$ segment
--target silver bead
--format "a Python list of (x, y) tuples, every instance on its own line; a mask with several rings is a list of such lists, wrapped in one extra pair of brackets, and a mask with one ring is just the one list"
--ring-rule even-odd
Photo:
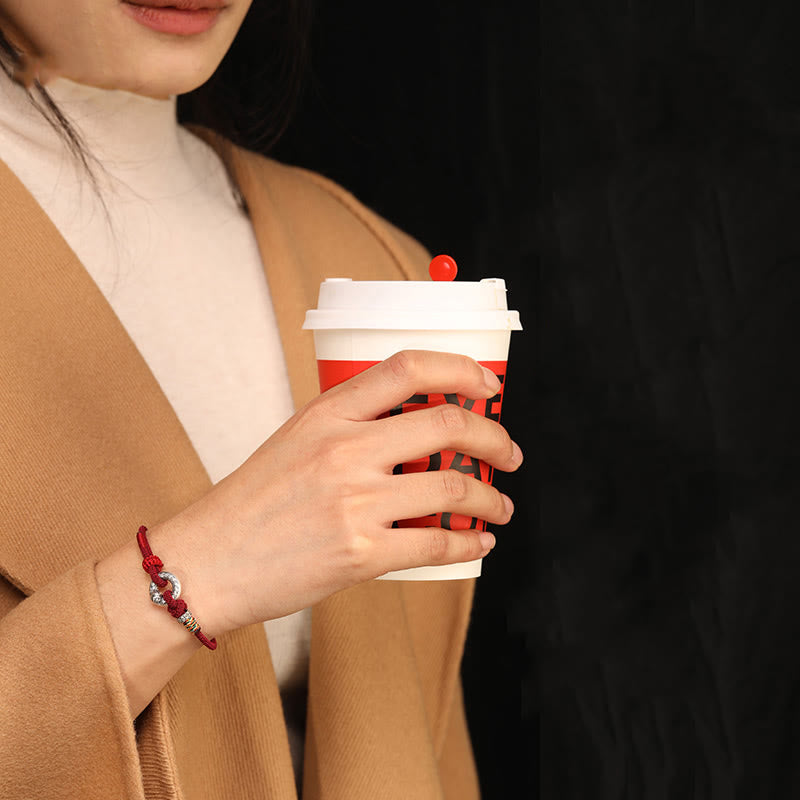
[[(161, 578), (169, 582), (171, 586), (172, 597), (175, 599), (179, 598), (181, 591), (181, 585), (179, 580), (171, 572), (163, 571), (158, 573)], [(149, 589), (151, 601), (155, 604), (161, 606), (166, 606), (167, 602), (162, 598), (161, 591), (155, 582), (151, 581)]]
[(187, 610), (182, 616), (178, 618), (178, 621), (182, 623), (186, 629), (193, 633), (200, 629), (200, 625), (190, 612)]

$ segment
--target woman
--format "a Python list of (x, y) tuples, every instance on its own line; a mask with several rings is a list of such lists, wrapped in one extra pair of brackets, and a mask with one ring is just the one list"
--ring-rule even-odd
[[(500, 425), (452, 406), (379, 420), (375, 417), (418, 391), (455, 391), (476, 399), (496, 393), (497, 379), (468, 358), (426, 352), (402, 353), (317, 398), (312, 351), (299, 326), (323, 276), (336, 274), (361, 279), (419, 279), (427, 261), (421, 247), (320, 176), (275, 164), (205, 130), (203, 139), (176, 124), (174, 96), (196, 89), (213, 74), (251, 8), (251, 0), (0, 0), (0, 28), (15, 50), (0, 96), (0, 210), (4, 223), (0, 244), (0, 412), (5, 445), (0, 456), (4, 532), (0, 538), (0, 794), (4, 797), (295, 797), (294, 765), (304, 797), (474, 798), (477, 788), (457, 676), (471, 599), (472, 581), (407, 584), (371, 580), (393, 569), (470, 560), (489, 553), (494, 537), (476, 531), (390, 530), (392, 521), (446, 509), (503, 525), (512, 513), (511, 501), (492, 488), (452, 472), (393, 476), (392, 465), (444, 449), (457, 449), (510, 472), (523, 456)], [(212, 653), (150, 598), (136, 529), (142, 524), (153, 553), (180, 579), (188, 609), (218, 649)], [(46, 83), (56, 110), (72, 123), (58, 132), (29, 102), (24, 86)], [(66, 129), (82, 138), (84, 158), (72, 158)], [(308, 714), (290, 704), (292, 693), (308, 699)]]

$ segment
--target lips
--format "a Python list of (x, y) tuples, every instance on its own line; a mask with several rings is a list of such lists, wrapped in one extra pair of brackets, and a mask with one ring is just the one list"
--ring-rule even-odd
[(127, 4), (139, 7), (157, 9), (173, 9), (179, 11), (185, 11), (189, 12), (193, 11), (214, 10), (222, 9), (228, 5), (227, 0), (124, 0)]
[(229, 4), (229, 0), (123, 0), (121, 7), (126, 14), (145, 27), (160, 33), (186, 37), (204, 33), (212, 28)]

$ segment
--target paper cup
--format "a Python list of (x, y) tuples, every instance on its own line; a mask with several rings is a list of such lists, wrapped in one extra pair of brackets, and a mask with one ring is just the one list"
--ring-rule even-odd
[[(507, 310), (505, 282), (501, 279), (486, 279), (476, 282), (352, 281), (348, 279), (329, 279), (321, 284), (317, 309), (308, 311), (303, 328), (313, 330), (321, 390), (323, 392), (402, 350), (421, 349), (467, 355), (493, 371), (501, 382), (501, 388), (497, 395), (487, 400), (471, 400), (455, 394), (416, 394), (383, 416), (388, 416), (446, 403), (454, 403), (494, 420), (500, 419), (511, 330), (521, 330), (518, 312)], [(454, 468), (491, 485), (494, 470), (484, 462), (453, 451), (444, 451), (395, 467), (395, 474)], [(443, 566), (429, 566), (390, 572), (380, 578), (395, 580), (439, 580), (472, 578), (480, 575), (482, 562), (478, 560)], [(453, 530), (474, 528), (486, 531), (485, 521), (444, 512), (412, 520), (398, 520), (393, 527), (441, 527)]]

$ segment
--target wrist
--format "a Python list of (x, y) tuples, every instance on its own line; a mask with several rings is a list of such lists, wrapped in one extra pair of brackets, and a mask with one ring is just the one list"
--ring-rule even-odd
[(148, 578), (141, 568), (142, 557), (133, 536), (128, 543), (99, 562), (94, 570), (102, 606), (128, 696), (131, 717), (135, 718), (181, 667), (201, 647), (201, 643), (166, 613), (151, 602), (148, 590)]
[(142, 563), (143, 571), (150, 577), (149, 594), (152, 602), (165, 610), (206, 647), (211, 650), (217, 650), (216, 638), (210, 638), (203, 633), (201, 625), (189, 609), (185, 600), (181, 597), (182, 585), (177, 576), (165, 569), (163, 562), (157, 554), (153, 553), (147, 535), (147, 526), (141, 525), (137, 532), (137, 544), (143, 558)]
[[(226, 616), (221, 586), (224, 582), (215, 569), (215, 559), (204, 547), (202, 542), (198, 541), (197, 530), (179, 516), (159, 524), (148, 530), (146, 536), (152, 551), (164, 563), (160, 570), (172, 573), (181, 583), (180, 598), (184, 600), (193, 617), (197, 620), (204, 634), (210, 639), (226, 633), (231, 629)], [(139, 553), (138, 569), (143, 587), (142, 591), (154, 609), (169, 617), (165, 608), (157, 606), (150, 601), (149, 577), (142, 568), (142, 554)]]

